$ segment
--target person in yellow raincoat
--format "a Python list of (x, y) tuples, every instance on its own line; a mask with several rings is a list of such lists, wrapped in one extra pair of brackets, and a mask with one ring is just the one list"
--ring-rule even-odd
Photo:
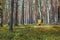
[(38, 18), (37, 25), (41, 25), (41, 20), (39, 19)]

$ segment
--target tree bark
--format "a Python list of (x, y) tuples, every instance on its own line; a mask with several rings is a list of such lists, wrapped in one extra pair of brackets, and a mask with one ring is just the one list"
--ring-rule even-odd
[(21, 23), (24, 24), (24, 0), (22, 2), (22, 12)]
[(9, 26), (9, 30), (12, 31), (13, 31), (13, 17), (14, 5), (14, 0), (11, 0), (11, 10), (10, 17)]
[(16, 8), (15, 19), (15, 26), (19, 25), (18, 24), (18, 0), (16, 0)]

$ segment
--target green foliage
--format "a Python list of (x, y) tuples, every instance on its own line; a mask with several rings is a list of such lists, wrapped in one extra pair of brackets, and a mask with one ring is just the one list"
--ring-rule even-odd
[[(9, 32), (8, 28), (7, 30), (8, 26), (6, 27), (6, 25), (4, 25), (5, 27), (1, 27), (0, 30), (0, 40), (60, 40), (60, 31), (58, 30), (59, 31), (51, 30), (46, 30), (42, 29), (41, 31), (41, 28), (31, 28), (33, 27), (30, 28), (31, 25), (21, 25), (17, 26), (17, 29), (15, 26), (13, 32)], [(22, 26), (23, 26), (24, 27), (25, 26), (27, 28), (18, 28)], [(28, 26), (29, 26), (29, 27), (28, 28)], [(42, 31), (43, 30), (45, 31)]]

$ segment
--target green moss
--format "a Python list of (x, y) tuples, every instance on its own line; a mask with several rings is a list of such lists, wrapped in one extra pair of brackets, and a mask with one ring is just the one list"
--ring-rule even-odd
[(22, 29), (18, 28), (20, 29), (15, 28), (13, 32), (9, 32), (8, 30), (1, 30), (0, 33), (0, 40), (60, 40), (60, 31), (53, 31), (55, 30), (47, 31), (42, 31), (38, 29), (34, 28), (24, 28)]

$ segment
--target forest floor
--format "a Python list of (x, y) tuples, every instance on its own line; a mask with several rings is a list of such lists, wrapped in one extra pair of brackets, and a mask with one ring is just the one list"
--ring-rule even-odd
[(34, 25), (23, 25), (15, 26), (13, 27), (13, 31), (11, 32), (9, 32), (9, 27), (6, 25), (3, 26), (5, 27), (0, 27), (0, 40), (60, 40), (60, 25), (42, 25), (38, 26)]

